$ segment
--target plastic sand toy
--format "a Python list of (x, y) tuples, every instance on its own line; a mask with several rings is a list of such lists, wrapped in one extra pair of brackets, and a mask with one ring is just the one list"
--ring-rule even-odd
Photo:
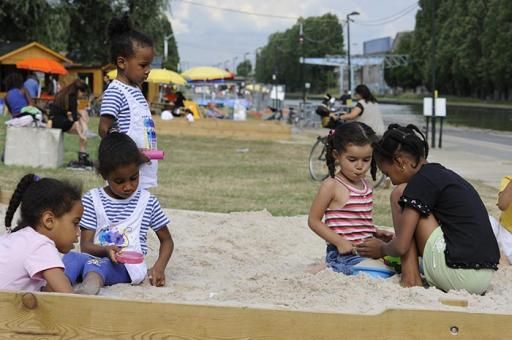
[(138, 264), (143, 262), (144, 261), (144, 257), (142, 253), (137, 252), (133, 251), (121, 251), (116, 255), (116, 259), (121, 263), (128, 264)]

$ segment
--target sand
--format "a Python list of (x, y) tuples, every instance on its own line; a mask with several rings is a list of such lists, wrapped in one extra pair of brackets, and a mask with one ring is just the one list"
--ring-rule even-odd
[[(387, 279), (377, 279), (366, 275), (346, 276), (324, 269), (315, 274), (306, 272), (309, 266), (320, 263), (324, 255), (325, 243), (307, 227), (307, 216), (285, 217), (275, 217), (266, 211), (233, 213), (227, 214), (166, 209), (166, 213), (172, 220), (171, 230), (175, 243), (175, 250), (166, 271), (167, 285), (160, 288), (152, 287), (146, 282), (139, 286), (122, 284), (102, 289), (101, 294), (111, 297), (182, 303), (234, 306), (347, 313), (376, 314), (390, 308), (403, 308), (463, 311), (512, 314), (512, 296), (510, 292), (512, 277), (512, 266), (500, 267), (493, 279), (492, 286), (485, 296), (475, 296), (463, 291), (443, 292), (434, 288), (400, 288), (397, 276)], [(159, 243), (154, 233), (150, 232), (149, 241), (148, 265), (153, 265), (158, 253)], [(442, 304), (439, 299), (463, 300), (468, 302), (468, 307), (459, 307)], [(2, 220), (5, 209), (4, 205), (1, 209)]]

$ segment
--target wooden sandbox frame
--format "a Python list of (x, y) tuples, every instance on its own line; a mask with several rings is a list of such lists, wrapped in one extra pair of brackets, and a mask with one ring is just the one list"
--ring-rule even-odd
[(156, 130), (158, 135), (187, 136), (200, 136), (237, 139), (246, 140), (266, 140), (270, 141), (274, 140), (287, 140), (291, 139), (291, 126), (281, 122), (273, 121), (252, 120), (242, 121), (211, 119), (200, 119), (193, 122), (189, 122), (182, 118), (177, 118), (170, 120), (163, 120), (158, 117), (154, 117)]
[(416, 339), (512, 339), (511, 315), (488, 314), (451, 311), (411, 310), (388, 310), (378, 315), (365, 315), (295, 311), (246, 307), (229, 307), (155, 302), (51, 293), (29, 293), (0, 291), (0, 338), (5, 339), (220, 339)]

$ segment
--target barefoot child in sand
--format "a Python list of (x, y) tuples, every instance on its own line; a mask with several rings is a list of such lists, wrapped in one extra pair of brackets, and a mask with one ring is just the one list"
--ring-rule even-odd
[[(372, 221), (373, 191), (365, 177), (368, 171), (372, 166), (372, 175), (375, 176), (376, 166), (372, 159), (373, 148), (372, 144), (377, 138), (374, 131), (364, 123), (352, 122), (343, 124), (330, 132), (327, 142), (326, 160), (330, 176), (323, 181), (310, 209), (308, 224), (313, 231), (327, 242), (326, 259), (326, 264), (335, 271), (349, 275), (353, 274), (352, 267), (366, 259), (358, 254), (355, 246), (367, 238), (374, 236), (387, 241), (393, 237), (393, 233), (377, 229)], [(336, 174), (335, 164), (339, 165), (339, 170)]]
[[(78, 226), (83, 212), (80, 188), (64, 182), (49, 178), (41, 179), (33, 174), (27, 174), (20, 180), (11, 199), (5, 215), (5, 222), (7, 234), (0, 237), (0, 289), (30, 291), (39, 291), (43, 289), (56, 292), (69, 293), (73, 292), (72, 286), (64, 273), (64, 265), (58, 253), (68, 253), (78, 240), (79, 230)], [(15, 213), (21, 202), (21, 218), (16, 227), (11, 232), (11, 224)]]
[[(128, 134), (135, 142), (139, 149), (157, 149), (157, 140), (155, 127), (148, 104), (141, 90), (142, 83), (147, 79), (150, 71), (150, 65), (154, 56), (153, 41), (146, 35), (133, 29), (128, 16), (124, 14), (123, 18), (113, 18), (109, 26), (111, 62), (117, 67), (117, 78), (110, 83), (103, 96), (100, 114), (99, 135), (103, 138), (111, 131), (116, 131)], [(157, 186), (157, 175), (158, 161), (152, 159), (151, 163), (142, 165), (140, 182), (142, 188), (146, 189)]]
[[(155, 196), (139, 186), (139, 169), (148, 159), (141, 153), (134, 142), (128, 135), (116, 132), (112, 132), (102, 139), (99, 148), (98, 172), (109, 185), (91, 190), (83, 196), (84, 214), (80, 223), (81, 231), (80, 245), (82, 253), (72, 252), (65, 255), (63, 259), (66, 269), (65, 273), (73, 284), (83, 281), (76, 289), (78, 293), (97, 294), (102, 286), (123, 283), (140, 284), (148, 274), (150, 284), (159, 287), (166, 284), (165, 270), (174, 248), (173, 240), (167, 226), (169, 222)], [(143, 259), (141, 263), (122, 264), (120, 258), (124, 252), (131, 251), (147, 255), (147, 233), (150, 228), (154, 230), (160, 242), (159, 256), (149, 271)]]
[[(500, 255), (497, 243), (493, 233), (485, 206), (474, 188), (456, 173), (436, 163), (427, 162), (428, 145), (422, 132), (414, 125), (403, 126), (392, 124), (374, 148), (374, 157), (380, 169), (389, 176), (393, 184), (400, 185), (393, 193), (391, 199), (395, 225), (395, 238), (389, 242), (376, 239), (370, 239), (357, 246), (358, 252), (362, 255), (374, 258), (380, 258), (386, 255), (401, 256), (402, 277), (401, 284), (405, 286), (422, 285), (418, 265), (418, 255), (423, 257), (423, 270), (428, 283), (442, 290), (464, 289), (471, 293), (482, 294), (488, 289), (493, 274), (497, 267)], [(394, 201), (399, 203), (393, 208)]]

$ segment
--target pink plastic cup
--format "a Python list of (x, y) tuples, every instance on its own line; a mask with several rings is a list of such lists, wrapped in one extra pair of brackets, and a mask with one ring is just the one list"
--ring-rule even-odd
[(135, 251), (120, 251), (116, 256), (117, 261), (121, 263), (128, 264), (139, 264), (143, 262), (144, 258), (143, 254)]
[(142, 151), (145, 156), (152, 160), (163, 160), (164, 158), (164, 151), (160, 150), (144, 150)]

